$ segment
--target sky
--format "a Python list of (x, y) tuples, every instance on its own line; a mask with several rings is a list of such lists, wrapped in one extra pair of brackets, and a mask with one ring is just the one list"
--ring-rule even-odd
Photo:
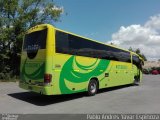
[(134, 49), (140, 48), (141, 52), (146, 56), (148, 60), (156, 60), (160, 59), (160, 53), (159, 55), (160, 47), (160, 0), (54, 0), (55, 4), (63, 7), (64, 11), (61, 17), (61, 21), (54, 24), (57, 27), (61, 29), (75, 33), (79, 35), (87, 37), (101, 42), (108, 43), (113, 43), (120, 47), (128, 49), (130, 46)]

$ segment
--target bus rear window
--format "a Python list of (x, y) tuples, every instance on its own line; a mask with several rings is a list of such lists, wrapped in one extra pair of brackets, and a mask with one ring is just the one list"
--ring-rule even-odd
[(25, 35), (24, 43), (23, 50), (28, 51), (26, 52), (30, 52), (35, 51), (39, 49), (45, 49), (46, 45), (46, 39), (47, 33), (47, 29), (44, 29), (44, 30), (33, 32)]

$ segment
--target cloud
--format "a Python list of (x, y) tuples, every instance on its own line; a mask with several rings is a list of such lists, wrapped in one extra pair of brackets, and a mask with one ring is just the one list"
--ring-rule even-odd
[(160, 30), (160, 14), (153, 16), (151, 16), (149, 21), (146, 22), (144, 26), (148, 28), (156, 30)]
[(137, 24), (136, 24), (128, 26), (127, 27), (121, 26), (118, 32), (112, 34), (112, 40), (107, 43), (111, 43), (111, 42), (119, 46), (128, 49), (129, 47), (133, 47), (131, 48), (135, 49), (139, 48), (142, 52), (147, 58), (149, 60), (156, 60), (160, 59), (160, 24), (160, 14), (157, 15), (149, 17), (151, 18), (143, 25)]

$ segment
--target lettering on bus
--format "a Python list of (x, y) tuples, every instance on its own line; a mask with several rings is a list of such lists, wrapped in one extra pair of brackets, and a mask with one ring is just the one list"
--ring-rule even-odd
[(41, 66), (41, 63), (27, 63), (26, 62), (25, 67), (33, 68), (36, 68)]
[(119, 69), (127, 69), (129, 68), (125, 65), (116, 65), (116, 68)]

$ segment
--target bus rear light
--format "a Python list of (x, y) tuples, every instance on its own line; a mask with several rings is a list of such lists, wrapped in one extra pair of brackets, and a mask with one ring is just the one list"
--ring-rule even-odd
[(50, 84), (52, 80), (52, 74), (44, 74), (44, 83), (46, 84)]

